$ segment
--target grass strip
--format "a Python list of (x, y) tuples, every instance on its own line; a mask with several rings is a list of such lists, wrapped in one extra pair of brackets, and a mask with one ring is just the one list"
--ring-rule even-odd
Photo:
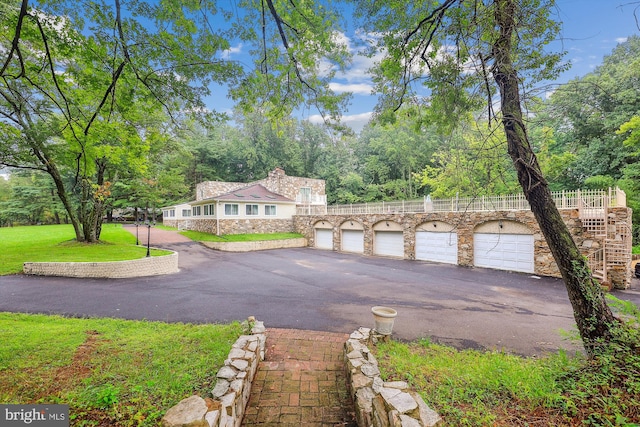
[(256, 241), (277, 240), (292, 239), (305, 237), (298, 233), (278, 233), (258, 234), (260, 233), (252, 234), (231, 234), (219, 236), (207, 233), (189, 230), (186, 230), (179, 233), (195, 241), (227, 242), (243, 242)]

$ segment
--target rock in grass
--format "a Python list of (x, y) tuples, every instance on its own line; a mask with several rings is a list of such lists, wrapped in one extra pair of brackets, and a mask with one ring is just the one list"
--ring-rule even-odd
[(184, 399), (167, 411), (161, 422), (162, 427), (209, 427), (209, 422), (205, 420), (205, 416), (208, 410), (205, 400), (198, 396), (194, 395), (185, 399)]

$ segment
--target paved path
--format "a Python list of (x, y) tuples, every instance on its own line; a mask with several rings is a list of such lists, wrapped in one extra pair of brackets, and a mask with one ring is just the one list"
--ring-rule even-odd
[(347, 389), (343, 348), (345, 342), (348, 338), (348, 334), (286, 329), (267, 329), (266, 355), (264, 361), (260, 363), (252, 386), (249, 404), (246, 410), (242, 425), (246, 427), (289, 426), (327, 427), (332, 426), (356, 426), (353, 403), (350, 398)]

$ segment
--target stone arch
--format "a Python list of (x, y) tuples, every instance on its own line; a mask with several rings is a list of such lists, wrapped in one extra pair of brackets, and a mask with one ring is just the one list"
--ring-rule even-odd
[(504, 219), (500, 219), (498, 220), (490, 220), (476, 225), (474, 229), (474, 233), (487, 234), (498, 234), (531, 235), (535, 234), (533, 230), (527, 225), (519, 221)]
[(416, 227), (416, 231), (437, 232), (451, 232), (456, 230), (457, 228), (456, 226), (447, 222), (442, 221), (438, 220), (431, 220), (423, 222)]
[(339, 246), (342, 251), (357, 253), (364, 253), (365, 249), (365, 227), (361, 222), (351, 219), (347, 219), (339, 226)]
[(313, 228), (316, 229), (333, 229), (333, 225), (330, 221), (326, 220), (318, 220), (313, 224)]
[(341, 229), (339, 230), (364, 230), (364, 226), (360, 221), (352, 219), (347, 219), (341, 223), (339, 228)]
[(313, 246), (319, 249), (334, 250), (334, 234), (333, 225), (330, 221), (326, 220), (317, 220), (313, 225)]
[(400, 258), (404, 258), (405, 254), (405, 249), (404, 226), (397, 222), (389, 219), (382, 219), (374, 224), (372, 228), (373, 246), (373, 253), (376, 255), (388, 256)]
[(404, 231), (404, 227), (402, 225), (395, 221), (391, 220), (383, 220), (379, 221), (373, 225), (373, 230), (376, 231)]

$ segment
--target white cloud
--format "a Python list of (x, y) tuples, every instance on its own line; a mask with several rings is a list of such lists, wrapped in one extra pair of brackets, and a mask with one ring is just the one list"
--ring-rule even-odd
[[(373, 115), (373, 112), (367, 112), (365, 113), (356, 114), (350, 115), (345, 115), (341, 117), (341, 123), (345, 124), (357, 132), (361, 131), (364, 126), (368, 123)], [(322, 116), (318, 114), (308, 116), (308, 121), (315, 124), (320, 124), (324, 123)]]
[(240, 44), (230, 47), (230, 48), (223, 51), (223, 55), (224, 59), (228, 59), (233, 55), (242, 53), (243, 44), (241, 42)]
[(624, 43), (629, 39), (626, 37), (620, 37), (615, 39), (615, 41), (618, 43)]
[(329, 84), (331, 90), (337, 93), (349, 92), (354, 94), (371, 95), (373, 88), (372, 84), (366, 83), (350, 83), (346, 84), (334, 82)]

